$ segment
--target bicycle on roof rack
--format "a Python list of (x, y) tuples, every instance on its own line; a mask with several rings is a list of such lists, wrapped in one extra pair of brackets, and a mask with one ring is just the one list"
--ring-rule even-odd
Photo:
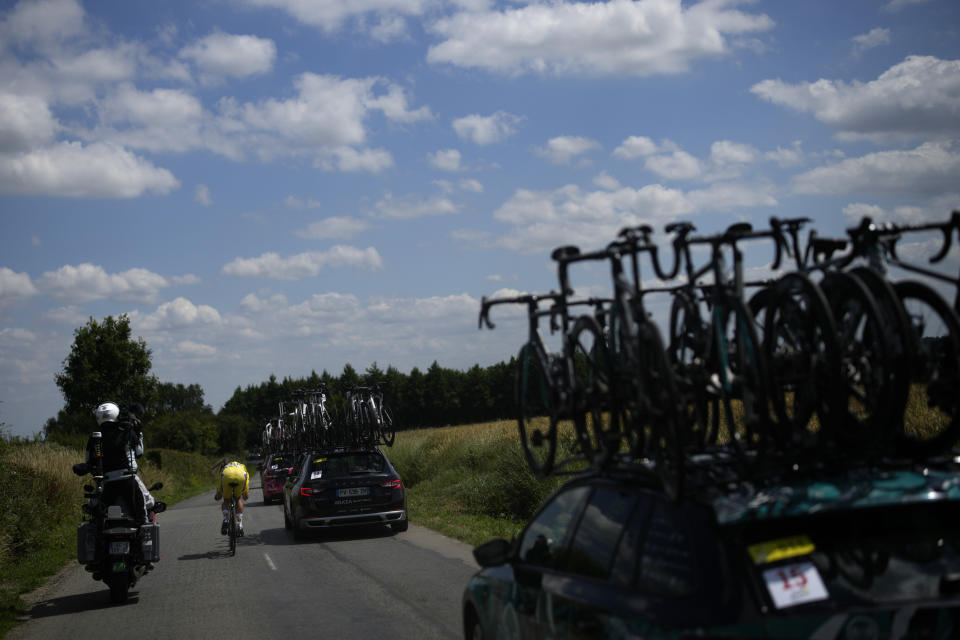
[(395, 439), (395, 428), (392, 413), (384, 398), (382, 384), (378, 383), (371, 386), (355, 386), (348, 390), (346, 394), (348, 424), (352, 431), (350, 438), (353, 444), (360, 446), (370, 446), (381, 445), (392, 446)]

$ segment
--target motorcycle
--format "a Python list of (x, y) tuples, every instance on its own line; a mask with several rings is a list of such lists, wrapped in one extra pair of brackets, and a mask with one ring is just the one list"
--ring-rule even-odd
[[(111, 600), (118, 605), (126, 601), (130, 590), (159, 560), (159, 529), (155, 516), (166, 509), (166, 504), (157, 500), (150, 510), (145, 509), (141, 490), (134, 473), (126, 470), (103, 472), (99, 448), (95, 447), (98, 456), (92, 467), (84, 463), (73, 466), (77, 475), (93, 474), (95, 485), (84, 485), (86, 504), (82, 505), (82, 521), (78, 527), (77, 540), (78, 546), (77, 559), (96, 580), (101, 580), (109, 587)], [(163, 485), (159, 482), (148, 488), (151, 492), (161, 489)], [(100, 432), (94, 432), (93, 437), (96, 442)]]

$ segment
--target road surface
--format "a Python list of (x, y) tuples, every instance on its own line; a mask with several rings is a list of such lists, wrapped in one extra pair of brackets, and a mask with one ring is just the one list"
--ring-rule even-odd
[(70, 640), (126, 638), (220, 638), (365, 638), (461, 638), (460, 599), (467, 580), (477, 568), (469, 546), (413, 524), (407, 532), (394, 534), (388, 529), (339, 531), (298, 542), (283, 528), (282, 506), (261, 504), (259, 488), (254, 489), (244, 517), (246, 536), (238, 541), (236, 556), (228, 556), (226, 537), (219, 534), (221, 513), (210, 492), (177, 504), (159, 516), (161, 560), (132, 590), (126, 605), (112, 605), (105, 584), (94, 580), (75, 562), (32, 596), (26, 622), (7, 634), (10, 640)]

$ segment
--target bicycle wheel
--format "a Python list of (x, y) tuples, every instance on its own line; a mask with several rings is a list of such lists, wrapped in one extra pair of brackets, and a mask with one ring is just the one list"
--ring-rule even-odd
[(655, 324), (646, 320), (639, 323), (637, 329), (639, 348), (637, 352), (637, 366), (632, 373), (639, 378), (637, 386), (639, 394), (637, 400), (642, 431), (650, 434), (643, 446), (653, 459), (667, 495), (673, 499), (679, 499), (683, 490), (685, 417), (673, 370), (670, 365), (660, 333)]
[(957, 395), (960, 388), (960, 321), (954, 311), (938, 293), (925, 284), (913, 280), (894, 283), (894, 288), (906, 311), (910, 328), (907, 343), (913, 357), (910, 373), (910, 388), (902, 432), (897, 434), (895, 450), (911, 457), (923, 457), (946, 452), (957, 443), (960, 430), (960, 400)]
[(395, 428), (392, 413), (388, 406), (385, 402), (381, 402), (381, 442), (386, 446), (393, 446), (395, 439)]
[(893, 362), (889, 355), (888, 343), (884, 338), (886, 332), (882, 326), (883, 320), (874, 298), (861, 279), (851, 273), (831, 272), (821, 281), (821, 287), (829, 303), (835, 320), (837, 340), (840, 350), (839, 373), (839, 416), (828, 424), (821, 425), (827, 437), (839, 445), (838, 455), (848, 455), (852, 452), (864, 452), (868, 457), (885, 448), (891, 433), (889, 415), (893, 407), (891, 387)]
[(229, 523), (228, 527), (229, 539), (229, 552), (231, 556), (235, 555), (236, 551), (237, 532), (236, 513), (234, 504), (232, 501), (229, 513)]
[[(774, 433), (782, 452), (793, 445), (816, 447), (822, 424), (834, 420), (839, 405), (838, 380), (839, 347), (832, 313), (823, 292), (804, 273), (789, 273), (771, 287), (764, 314), (764, 351), (769, 373), (771, 399), (776, 419)], [(811, 423), (815, 413), (818, 421)]]
[(621, 406), (617, 399), (611, 357), (601, 328), (592, 316), (582, 316), (576, 320), (569, 334), (568, 351), (573, 359), (574, 397), (573, 417), (577, 446), (588, 461), (603, 463), (610, 460), (618, 450), (623, 417), (621, 413)]
[(546, 356), (541, 347), (533, 342), (528, 342), (520, 350), (518, 360), (515, 391), (517, 400), (519, 433), (524, 454), (532, 471), (539, 477), (545, 476), (552, 470), (556, 453), (557, 440), (555, 415), (556, 409), (555, 393), (550, 379)]
[(737, 297), (725, 297), (715, 303), (712, 310), (714, 343), (707, 370), (710, 374), (708, 385), (712, 397), (713, 425), (719, 439), (724, 432), (725, 440), (742, 464), (749, 467), (762, 460), (772, 431), (769, 412), (766, 365), (754, 325), (754, 320), (744, 302)]
[(686, 291), (677, 291), (671, 304), (667, 355), (674, 372), (681, 410), (688, 432), (685, 442), (695, 452), (701, 452), (716, 443), (717, 431), (712, 430), (708, 410), (706, 374), (705, 367), (710, 337), (702, 320), (697, 304)]
[(857, 267), (849, 272), (862, 280), (876, 300), (883, 319), (884, 339), (887, 343), (889, 349), (888, 353), (893, 365), (890, 371), (890, 391), (894, 396), (890, 399), (891, 407), (888, 416), (891, 422), (890, 428), (894, 432), (899, 429), (906, 406), (910, 383), (910, 373), (912, 366), (912, 355), (908, 345), (910, 330), (909, 321), (900, 299), (890, 282), (876, 271), (866, 267)]

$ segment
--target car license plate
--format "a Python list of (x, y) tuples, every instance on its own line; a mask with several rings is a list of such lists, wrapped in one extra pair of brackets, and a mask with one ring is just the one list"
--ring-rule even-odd
[(364, 496), (368, 495), (370, 491), (368, 487), (353, 487), (351, 488), (343, 488), (337, 490), (337, 497), (349, 497)]
[(124, 554), (129, 553), (130, 549), (130, 545), (129, 541), (121, 541), (117, 542), (111, 542), (109, 548), (109, 554)]

